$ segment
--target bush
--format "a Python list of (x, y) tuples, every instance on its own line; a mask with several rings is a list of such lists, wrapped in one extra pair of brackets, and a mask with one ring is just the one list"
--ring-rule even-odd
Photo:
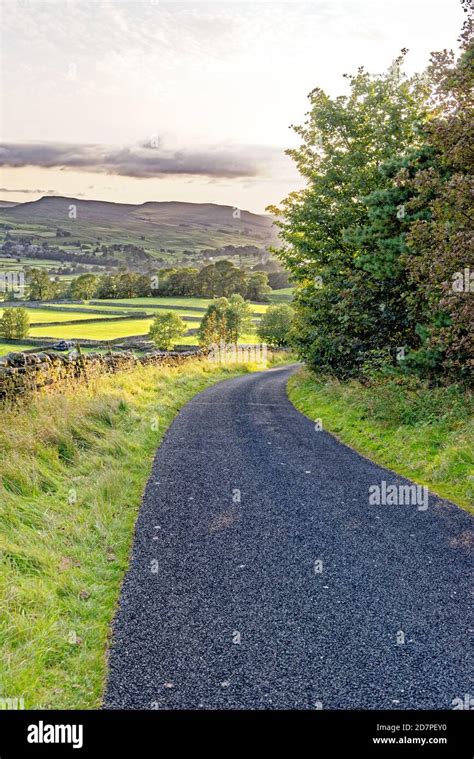
[(209, 305), (199, 328), (199, 341), (202, 346), (209, 346), (213, 344), (227, 343), (232, 344), (237, 343), (240, 336), (245, 333), (252, 330), (251, 309), (247, 301), (245, 301), (241, 295), (235, 294), (228, 298), (219, 298)]
[(269, 307), (263, 316), (257, 329), (257, 333), (260, 339), (272, 346), (280, 347), (288, 345), (289, 339), (289, 334), (293, 317), (293, 311), (290, 306), (283, 304), (277, 304)]
[(9, 307), (5, 309), (2, 317), (0, 320), (0, 335), (6, 339), (20, 339), (26, 337), (29, 332), (29, 318), (28, 313), (25, 308), (18, 307), (18, 308)]
[(185, 333), (186, 329), (186, 325), (182, 318), (177, 314), (172, 312), (156, 315), (149, 331), (149, 337), (160, 350), (170, 350), (174, 345), (175, 341)]

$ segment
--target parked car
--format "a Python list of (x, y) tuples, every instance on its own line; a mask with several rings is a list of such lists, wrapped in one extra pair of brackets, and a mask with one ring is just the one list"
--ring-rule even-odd
[(57, 343), (52, 346), (53, 349), (59, 351), (69, 351), (75, 349), (75, 344), (71, 341), (61, 340), (61, 341)]

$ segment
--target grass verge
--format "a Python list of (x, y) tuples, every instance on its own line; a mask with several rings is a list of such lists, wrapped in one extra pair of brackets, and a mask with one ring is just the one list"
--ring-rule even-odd
[(430, 488), (432, 492), (474, 512), (474, 430), (472, 394), (456, 386), (430, 388), (414, 383), (410, 386), (392, 379), (366, 386), (354, 381), (343, 383), (331, 378), (320, 378), (305, 369), (290, 378), (288, 385), (288, 396), (298, 410), (312, 419), (321, 419), (324, 429), (334, 434), (342, 441), (379, 464)]
[(0, 641), (2, 664), (0, 675), (0, 698), (23, 699), (26, 709), (75, 709), (100, 707), (105, 677), (108, 635), (128, 559), (135, 522), (156, 449), (176, 413), (192, 396), (214, 383), (258, 368), (251, 365), (217, 366), (201, 360), (173, 368), (146, 367), (101, 378), (88, 387), (37, 397), (19, 410), (3, 412), (0, 433)]

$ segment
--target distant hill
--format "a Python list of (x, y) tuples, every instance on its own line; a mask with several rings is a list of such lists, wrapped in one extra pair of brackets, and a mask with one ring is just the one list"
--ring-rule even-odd
[(208, 248), (219, 248), (228, 245), (242, 246), (249, 245), (264, 247), (275, 242), (276, 233), (270, 216), (255, 214), (244, 210), (238, 211), (229, 206), (206, 203), (202, 204), (182, 202), (147, 202), (137, 205), (63, 197), (45, 196), (38, 200), (4, 207), (0, 207), (0, 222), (12, 224), (18, 233), (27, 234), (51, 235), (58, 227), (71, 233), (72, 237), (87, 242), (94, 242), (99, 239), (105, 243), (131, 243), (145, 247), (154, 255), (159, 255), (161, 250), (176, 254), (186, 249), (195, 251)]

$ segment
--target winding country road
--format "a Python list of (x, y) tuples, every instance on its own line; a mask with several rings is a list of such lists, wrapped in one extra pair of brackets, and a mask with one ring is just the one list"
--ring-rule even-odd
[(286, 396), (285, 384), (294, 366), (243, 376), (215, 385), (194, 398), (178, 415), (159, 448), (137, 523), (131, 564), (125, 579), (115, 624), (104, 708), (147, 709), (217, 709), (452, 708), (452, 700), (474, 692), (468, 678), (468, 608), (470, 515), (431, 494), (427, 511), (413, 506), (369, 505), (368, 488), (384, 480), (389, 484), (406, 484), (406, 480), (368, 461), (323, 431), (294, 409)]

